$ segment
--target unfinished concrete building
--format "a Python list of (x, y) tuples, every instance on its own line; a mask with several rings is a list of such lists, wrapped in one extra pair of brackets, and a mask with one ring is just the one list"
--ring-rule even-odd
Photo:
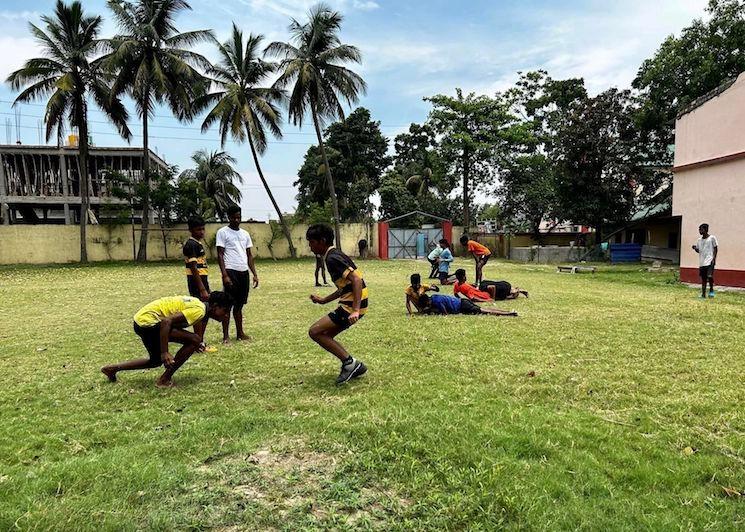
[[(61, 147), (24, 145), (0, 145), (0, 216), (3, 224), (20, 223), (60, 223), (69, 224), (78, 223), (81, 215), (80, 176), (78, 165), (78, 148), (74, 145)], [(129, 179), (136, 181), (142, 179), (142, 148), (94, 147), (90, 146), (88, 164), (90, 209), (97, 217), (105, 206), (129, 206), (129, 201), (113, 195), (114, 183), (106, 177), (109, 171), (119, 172)], [(166, 169), (168, 163), (150, 151), (151, 169)]]

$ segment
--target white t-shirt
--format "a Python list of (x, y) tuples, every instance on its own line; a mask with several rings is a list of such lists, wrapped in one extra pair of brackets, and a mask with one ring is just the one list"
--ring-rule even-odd
[(251, 237), (248, 232), (243, 229), (233, 230), (228, 225), (219, 229), (216, 235), (216, 246), (224, 248), (224, 262), (226, 269), (241, 271), (248, 271), (247, 256), (247, 249), (253, 246)]
[(428, 257), (429, 260), (436, 260), (441, 254), (443, 250), (440, 246), (436, 246), (429, 254)]
[(702, 267), (711, 265), (714, 260), (714, 248), (718, 246), (718, 241), (714, 235), (709, 235), (707, 239), (701, 238), (697, 241), (697, 246), (699, 253), (699, 266)]

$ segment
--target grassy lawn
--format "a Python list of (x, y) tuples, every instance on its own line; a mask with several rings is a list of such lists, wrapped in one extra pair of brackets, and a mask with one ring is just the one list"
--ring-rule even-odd
[[(406, 318), (403, 292), (410, 273), (429, 271), (426, 262), (362, 262), (370, 290), (371, 311), (361, 322), (339, 338), (370, 367), (367, 376), (343, 388), (333, 386), (339, 365), (306, 337), (309, 324), (332, 308), (311, 305), (313, 262), (259, 262), (262, 287), (251, 294), (247, 314), (251, 343), (220, 346), (218, 352), (194, 356), (175, 377), (177, 389), (155, 389), (158, 370), (122, 373), (117, 384), (108, 384), (98, 370), (105, 363), (141, 356), (143, 348), (132, 331), (133, 312), (153, 298), (185, 292), (181, 265), (2, 268), (0, 286), (3, 320), (0, 330), (0, 530), (301, 529), (586, 529), (723, 530), (745, 528), (745, 474), (745, 425), (743, 389), (745, 370), (745, 294), (720, 292), (715, 300), (699, 301), (695, 290), (674, 284), (672, 273), (642, 273), (639, 267), (601, 269), (597, 275), (559, 275), (550, 267), (489, 263), (485, 278), (508, 280), (531, 291), (531, 297), (499, 305), (519, 311), (519, 318), (457, 316)], [(220, 339), (219, 325), (212, 322), (206, 335), (213, 344)]]

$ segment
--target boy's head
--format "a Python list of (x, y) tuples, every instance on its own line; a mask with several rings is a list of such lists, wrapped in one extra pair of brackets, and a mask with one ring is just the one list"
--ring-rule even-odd
[(463, 234), (460, 238), (459, 241), (461, 245), (467, 245), (469, 238), (467, 234)]
[(416, 291), (421, 285), (421, 278), (420, 274), (416, 273), (415, 273), (410, 276), (411, 287), (412, 286)]
[(465, 283), (467, 278), (465, 269), (457, 269), (455, 272), (456, 279), (457, 279), (459, 283)]
[(236, 205), (232, 205), (227, 209), (227, 213), (229, 222), (229, 226), (235, 228), (239, 227), (241, 220), (241, 210), (240, 206)]
[(705, 223), (704, 223), (699, 226), (699, 232), (702, 236), (708, 234), (709, 230), (709, 225)]
[(309, 244), (311, 251), (316, 254), (321, 255), (325, 254), (328, 249), (329, 248), (334, 245), (334, 232), (332, 228), (325, 224), (314, 224), (309, 227), (306, 232), (306, 238)]
[(230, 295), (224, 292), (218, 291), (214, 291), (210, 293), (208, 301), (208, 316), (217, 321), (223, 321), (225, 317), (229, 316), (233, 303), (233, 301)]
[(449, 243), (447, 239), (444, 238), (439, 240), (439, 244), (442, 249), (444, 249), (448, 248), (450, 244)]
[(188, 218), (188, 227), (192, 237), (198, 240), (204, 238), (205, 232), (205, 222), (202, 217), (197, 216)]

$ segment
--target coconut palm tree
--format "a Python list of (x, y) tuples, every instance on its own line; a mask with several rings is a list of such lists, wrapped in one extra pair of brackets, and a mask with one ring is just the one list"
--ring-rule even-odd
[[(211, 30), (198, 30), (181, 33), (176, 29), (174, 19), (179, 12), (192, 9), (185, 0), (109, 0), (108, 5), (119, 25), (120, 33), (108, 42), (110, 52), (103, 61), (104, 66), (117, 74), (112, 90), (118, 95), (126, 92), (133, 98), (137, 112), (142, 121), (143, 141), (143, 171), (147, 191), (151, 185), (148, 126), (156, 105), (165, 103), (178, 119), (189, 119), (192, 115), (191, 102), (205, 91), (206, 83), (197, 68), (205, 70), (210, 66), (209, 61), (201, 55), (187, 49), (194, 44), (215, 39)], [(143, 198), (142, 227), (137, 260), (146, 261), (150, 206), (147, 192)]]
[(99, 42), (98, 37), (102, 22), (102, 17), (86, 15), (79, 0), (66, 4), (57, 0), (54, 16), (41, 16), (45, 29), (29, 24), (31, 33), (40, 44), (44, 57), (29, 59), (22, 68), (12, 73), (7, 79), (14, 90), (22, 90), (16, 99), (14, 105), (48, 97), (45, 113), (46, 141), (50, 140), (55, 133), (59, 136), (66, 120), (79, 131), (78, 158), (79, 192), (81, 197), (80, 222), (80, 262), (87, 262), (86, 230), (89, 206), (89, 177), (88, 154), (89, 150), (88, 103), (89, 96), (107, 116), (126, 140), (132, 137), (127, 125), (128, 114), (120, 99), (111, 96), (109, 83), (110, 77), (98, 67), (94, 59)]
[(280, 58), (280, 75), (274, 86), (282, 89), (291, 86), (289, 101), (289, 117), (295, 125), (302, 126), (303, 120), (309, 113), (313, 121), (322, 156), (327, 183), (332, 203), (336, 243), (340, 247), (339, 211), (337, 197), (321, 131), (322, 121), (329, 119), (344, 119), (344, 112), (340, 99), (350, 105), (358, 102), (360, 94), (366, 92), (366, 84), (360, 76), (342, 65), (346, 63), (361, 63), (361, 53), (356, 47), (340, 43), (339, 34), (343, 17), (321, 2), (308, 12), (308, 20), (303, 23), (293, 19), (289, 27), (291, 37), (289, 43), (275, 42), (267, 47), (266, 54)]
[(232, 38), (223, 44), (218, 44), (221, 60), (208, 71), (213, 83), (217, 90), (198, 99), (194, 105), (195, 110), (211, 107), (202, 124), (202, 132), (206, 132), (217, 121), (223, 148), (229, 133), (237, 143), (248, 142), (256, 169), (262, 184), (278, 216), (282, 230), (289, 246), (291, 257), (296, 258), (296, 253), (289, 227), (264, 176), (258, 157), (265, 152), (267, 147), (267, 130), (276, 138), (282, 138), (280, 126), (281, 114), (276, 104), (283, 99), (283, 93), (280, 89), (260, 86), (275, 70), (277, 65), (259, 58), (260, 47), (263, 36), (250, 34), (244, 44), (243, 33), (233, 24)]
[(180, 174), (179, 179), (192, 179), (197, 182), (204, 196), (212, 200), (211, 205), (220, 219), (225, 219), (227, 210), (230, 206), (239, 204), (242, 196), (241, 192), (235, 181), (243, 183), (242, 176), (233, 168), (237, 160), (223, 151), (208, 152), (204, 150), (199, 150), (193, 154), (192, 159), (196, 166), (194, 169), (187, 169)]

